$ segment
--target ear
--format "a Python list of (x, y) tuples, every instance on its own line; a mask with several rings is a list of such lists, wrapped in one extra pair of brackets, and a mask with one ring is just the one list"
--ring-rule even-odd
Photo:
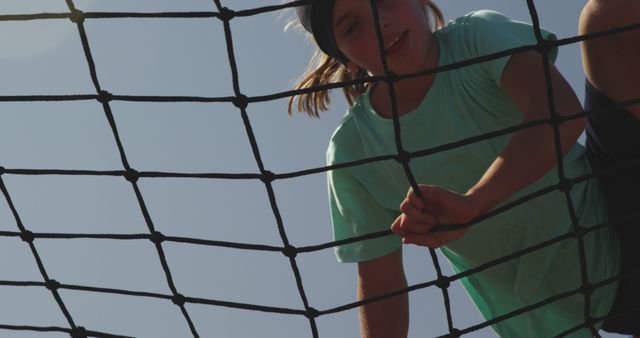
[(348, 63), (346, 65), (347, 70), (351, 73), (354, 74), (358, 72), (359, 68), (356, 64), (351, 61), (348, 61)]

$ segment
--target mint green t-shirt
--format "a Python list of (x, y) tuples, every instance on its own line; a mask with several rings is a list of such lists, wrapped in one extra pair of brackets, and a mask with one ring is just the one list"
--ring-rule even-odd
[[(522, 116), (501, 87), (501, 75), (510, 57), (497, 59), (437, 74), (432, 86), (418, 108), (400, 118), (403, 147), (410, 152), (427, 149), (520, 124)], [(579, 287), (582, 283), (577, 239), (571, 238), (475, 274), (462, 280), (467, 291), (484, 317), (490, 319)], [(453, 269), (457, 273), (572, 231), (573, 226), (564, 192), (553, 191), (477, 224), (462, 238), (442, 248)], [(410, 186), (401, 165), (395, 159), (329, 171), (328, 176), (329, 195), (335, 240), (339, 240), (386, 230), (400, 213), (399, 206)], [(533, 27), (528, 24), (511, 20), (496, 12), (484, 10), (471, 13), (452, 22), (434, 33), (440, 48), (439, 64), (444, 65), (520, 46), (536, 44)], [(436, 185), (462, 193), (475, 184), (508, 143), (511, 135), (506, 135), (411, 160), (410, 165), (418, 183)], [(372, 108), (369, 93), (364, 93), (352, 106), (334, 133), (327, 152), (327, 162), (331, 165), (384, 155), (396, 155), (396, 150), (392, 120), (380, 117)], [(584, 298), (581, 293), (493, 325), (496, 332), (503, 337), (552, 337), (584, 322)], [(617, 275), (619, 267), (619, 238), (609, 227), (590, 233), (584, 237), (589, 282), (594, 283)], [(593, 226), (607, 221), (606, 204), (600, 187), (594, 179), (573, 186), (570, 192), (571, 202), (581, 226)], [(334, 250), (340, 262), (360, 262), (390, 254), (402, 245), (398, 236), (390, 236), (339, 246)], [(565, 176), (576, 177), (589, 173), (591, 169), (580, 144), (576, 144), (563, 159)], [(591, 296), (591, 315), (597, 317), (608, 313), (613, 301), (617, 285), (613, 283), (597, 289)], [(558, 183), (558, 171), (554, 169), (540, 179), (508, 199), (505, 203)], [(588, 330), (581, 330), (570, 337), (590, 337)], [(545, 32), (545, 38), (555, 38), (552, 34)], [(550, 57), (555, 61), (555, 49)]]

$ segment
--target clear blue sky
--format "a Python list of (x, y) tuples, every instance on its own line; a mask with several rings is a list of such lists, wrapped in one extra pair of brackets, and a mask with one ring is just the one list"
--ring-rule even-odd
[[(102, 88), (114, 94), (149, 95), (229, 96), (233, 94), (222, 23), (215, 18), (201, 19), (88, 19), (85, 24)], [(111, 105), (130, 165), (140, 171), (247, 173), (258, 172), (238, 109), (228, 103), (137, 103), (113, 101)], [(0, 165), (10, 168), (119, 170), (123, 167), (100, 103), (89, 100), (72, 102), (0, 103)], [(168, 235), (282, 246), (263, 183), (257, 180), (175, 179), (141, 179), (138, 183), (156, 229)], [(148, 233), (130, 183), (119, 177), (3, 175), (3, 179), (26, 228), (34, 232), (89, 233)], [(162, 244), (178, 291), (187, 296), (253, 304), (303, 309), (291, 269), (283, 254), (168, 243)], [(95, 94), (76, 26), (67, 19), (0, 23), (0, 96), (43, 94)], [(37, 239), (35, 243), (50, 277), (62, 283), (171, 294), (151, 241), (75, 240)], [(302, 34), (282, 31), (286, 21), (277, 12), (235, 19), (231, 23), (242, 91), (247, 96), (262, 95), (289, 90), (311, 56), (312, 47)], [(339, 92), (334, 92), (332, 109), (316, 121), (303, 115), (287, 116), (285, 99), (247, 106), (265, 168), (277, 174), (324, 166), (324, 154), (329, 137), (347, 107)], [(137, 337), (161, 338), (191, 337), (179, 308), (166, 300), (64, 290), (60, 294), (76, 323), (88, 329)], [(332, 241), (324, 173), (274, 182), (275, 196), (290, 242), (297, 247)], [(307, 319), (300, 316), (277, 315), (189, 303), (186, 307), (201, 337), (241, 338), (312, 337)], [(311, 307), (323, 310), (356, 301), (356, 265), (338, 264), (331, 249), (298, 255), (297, 260)], [(69, 326), (46, 288), (1, 286), (0, 325)], [(443, 301), (438, 289), (411, 292), (411, 337), (430, 337), (446, 333)], [(76, 0), (75, 5), (83, 11), (214, 11), (212, 0), (120, 0), (100, 1)], [(17, 238), (1, 237), (0, 281), (43, 281), (27, 245)], [(577, 18), (584, 1), (536, 1), (543, 26), (562, 38), (577, 35)], [(530, 21), (525, 0), (441, 1), (447, 21), (475, 9), (487, 8), (500, 11), (515, 19)], [(356, 309), (317, 318), (320, 338), (356, 337), (359, 332)], [(434, 272), (426, 250), (407, 246), (404, 258), (409, 285), (433, 280)], [(67, 12), (64, 0), (3, 0), (0, 4), (1, 14)], [(583, 79), (578, 46), (561, 47), (557, 65), (579, 95), (583, 95)], [(464, 328), (483, 321), (457, 282), (451, 289), (455, 327)], [(17, 231), (17, 226), (4, 200), (0, 198), (0, 231)], [(222, 1), (223, 5), (236, 10), (275, 4), (279, 1)], [(68, 337), (64, 334), (0, 331), (0, 337)], [(468, 337), (495, 337), (489, 328)]]

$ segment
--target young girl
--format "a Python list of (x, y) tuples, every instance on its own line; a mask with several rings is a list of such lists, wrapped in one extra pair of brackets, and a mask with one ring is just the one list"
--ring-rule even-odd
[[(574, 230), (564, 192), (550, 192), (464, 230), (428, 233), (435, 224), (465, 223), (500, 205), (558, 183), (553, 128), (547, 124), (411, 160), (409, 166), (420, 185), (422, 199), (412, 192), (401, 164), (390, 159), (328, 172), (330, 202), (336, 241), (391, 228), (398, 234), (336, 247), (338, 261), (358, 263), (358, 291), (360, 300), (405, 287), (401, 242), (440, 247), (457, 273)], [(327, 154), (328, 165), (397, 153), (392, 116), (395, 109), (399, 116), (403, 149), (415, 152), (550, 116), (541, 54), (529, 51), (432, 75), (407, 78), (393, 83), (396, 103), (394, 108), (387, 81), (343, 88), (351, 107), (332, 137)], [(428, 0), (376, 0), (387, 70), (400, 74), (409, 74), (536, 42), (532, 27), (491, 11), (475, 11), (444, 26), (441, 12)], [(323, 84), (385, 74), (370, 0), (315, 0), (297, 10), (301, 23), (312, 35), (322, 51), (316, 58), (317, 64), (296, 88), (309, 88)], [(582, 280), (577, 239), (572, 238), (464, 278), (462, 283), (487, 320), (582, 286)], [(584, 323), (585, 296), (577, 294), (492, 325), (502, 337), (552, 337)], [(406, 294), (360, 307), (362, 337), (406, 337), (408, 329), (408, 299)], [(609, 227), (587, 233), (583, 238), (590, 284), (616, 276), (619, 271), (620, 237)], [(606, 202), (600, 185), (594, 179), (575, 184), (570, 191), (571, 203), (581, 227), (589, 227), (607, 222)], [(586, 119), (572, 119), (559, 125), (565, 176), (576, 177), (592, 172), (583, 147), (575, 143), (586, 124)], [(556, 113), (570, 115), (583, 111), (578, 100), (562, 76), (551, 66), (551, 78)], [(607, 316), (614, 302), (617, 282), (598, 287), (590, 296), (590, 317)], [(297, 107), (315, 117), (328, 106), (328, 94), (322, 91), (299, 96)], [(591, 337), (590, 330), (578, 330), (571, 337)], [(545, 39), (555, 38), (550, 32), (544, 32)], [(555, 60), (555, 49), (550, 54), (551, 61)]]

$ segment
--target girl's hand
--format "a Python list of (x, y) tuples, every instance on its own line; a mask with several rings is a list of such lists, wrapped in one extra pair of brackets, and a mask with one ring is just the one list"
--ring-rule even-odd
[(443, 225), (450, 224), (464, 224), (481, 214), (473, 201), (469, 196), (459, 194), (436, 186), (419, 185), (422, 197), (418, 197), (411, 188), (400, 206), (402, 213), (394, 222), (391, 227), (392, 231), (402, 237), (403, 243), (408, 244), (415, 244), (435, 248), (445, 245), (465, 235), (469, 228), (452, 231), (441, 231), (433, 233), (428, 233), (435, 224)]

